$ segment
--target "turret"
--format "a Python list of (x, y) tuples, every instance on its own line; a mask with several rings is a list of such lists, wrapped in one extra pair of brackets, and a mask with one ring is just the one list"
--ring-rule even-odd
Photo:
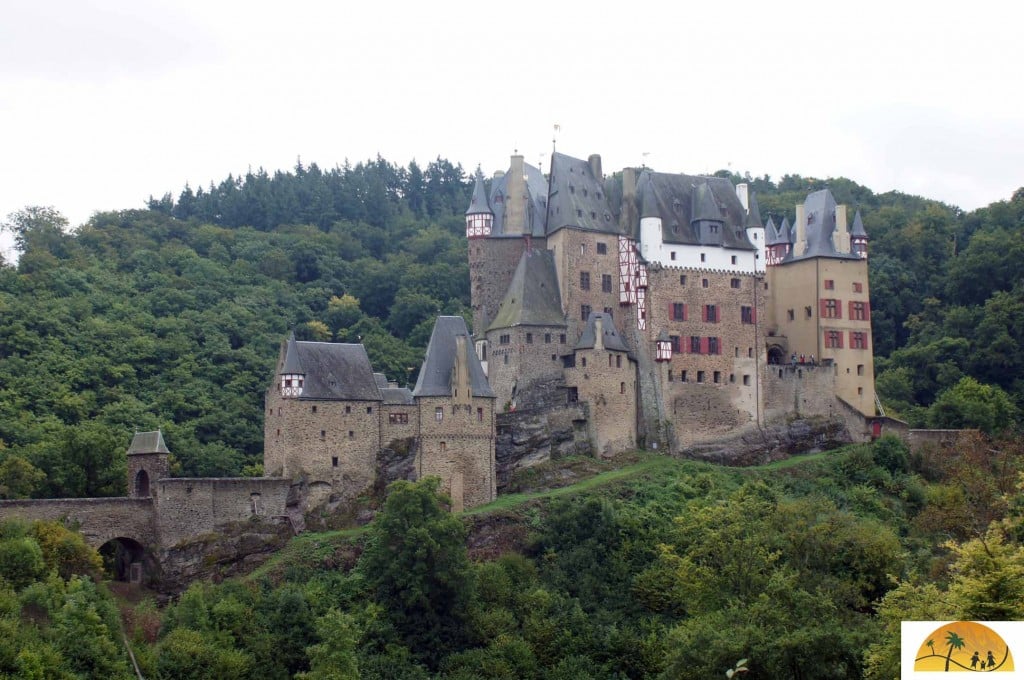
[(852, 227), (850, 233), (851, 252), (861, 258), (866, 259), (868, 255), (868, 237), (863, 224), (860, 211), (858, 210), (855, 215)]
[[(766, 262), (762, 252), (765, 247), (766, 230), (761, 220), (759, 207), (756, 194), (750, 192), (748, 201), (746, 205), (747, 211), (745, 222), (745, 230), (748, 239), (757, 250), (755, 254), (755, 271), (760, 273), (765, 271)], [(747, 185), (739, 185), (745, 188)]]
[(490, 236), (493, 225), (494, 214), (490, 207), (484, 187), (481, 171), (477, 170), (474, 189), (469, 206), (465, 214), (466, 222), (466, 238), (476, 238)]
[(701, 244), (708, 245), (722, 245), (722, 231), (724, 224), (721, 211), (712, 193), (711, 187), (704, 181), (694, 186), (692, 192), (692, 211), (691, 224), (696, 235)]
[(294, 334), (292, 331), (287, 342), (285, 358), (280, 377), (280, 385), (282, 397), (287, 398), (296, 398), (302, 396), (305, 379), (305, 372), (302, 367)]
[(127, 452), (128, 495), (133, 498), (144, 498), (152, 496), (152, 483), (159, 479), (169, 477), (169, 451), (163, 439), (161, 430), (147, 432), (136, 432)]

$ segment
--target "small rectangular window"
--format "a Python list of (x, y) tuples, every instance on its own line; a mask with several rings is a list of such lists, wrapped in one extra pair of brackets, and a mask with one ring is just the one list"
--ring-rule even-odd
[(616, 360), (615, 362), (616, 368), (621, 368), (622, 364), (622, 356), (620, 355), (616, 355)]
[(744, 324), (754, 324), (754, 311), (752, 307), (748, 306), (741, 306), (741, 322)]
[(737, 263), (737, 256), (731, 256), (731, 263), (732, 265), (736, 265)]
[(325, 430), (321, 430), (320, 433), (320, 438), (323, 439), (324, 439), (326, 435), (326, 431)]
[(748, 386), (750, 385), (750, 375), (743, 375), (742, 380), (743, 385)]
[(584, 271), (580, 273), (580, 286), (582, 290), (590, 290), (590, 276), (589, 272)]
[(443, 407), (435, 407), (435, 421), (439, 422), (443, 421), (444, 412), (443, 411)]
[(857, 365), (856, 370), (858, 376), (863, 376), (864, 374), (864, 364), (861, 364)]
[(741, 280), (738, 278), (732, 278), (730, 281), (730, 287), (734, 289), (739, 289), (741, 286)]
[(788, 321), (794, 321), (795, 317), (795, 314), (793, 309), (788, 309), (787, 312)]
[(670, 260), (676, 260), (676, 251), (670, 251)]
[(373, 408), (371, 407), (366, 407), (366, 413), (368, 414), (372, 414), (373, 412)]
[(852, 286), (853, 288), (853, 292), (858, 293), (862, 293), (863, 291), (863, 284), (860, 282), (853, 282)]
[(705, 372), (699, 370), (697, 373), (697, 383), (703, 383), (705, 379)]
[(677, 354), (681, 353), (681, 349), (680, 336), (676, 335), (670, 335), (669, 338), (671, 348), (673, 353)]
[(479, 407), (477, 409), (477, 420), (481, 422), (483, 421), (483, 408)]
[(533, 334), (529, 332), (527, 333), (526, 334), (526, 344), (533, 344)]
[(311, 412), (314, 414), (318, 413), (317, 412), (317, 407), (318, 406), (315, 405), (311, 406)]
[(713, 382), (717, 384), (721, 382), (721, 372), (719, 371), (714, 371), (713, 374)]
[(332, 456), (332, 467), (338, 467), (339, 463), (339, 460), (337, 456)]
[(687, 280), (687, 276), (685, 275), (680, 275), (679, 280), (680, 286), (686, 286)]
[(602, 292), (608, 293), (612, 292), (612, 279), (611, 275), (607, 274), (602, 274)]
[(346, 405), (345, 408), (345, 412), (346, 414), (350, 414), (351, 412), (351, 407), (350, 405)]
[(695, 354), (701, 354), (701, 336), (690, 336), (690, 353)]
[(709, 281), (707, 278), (703, 278), (702, 281), (702, 288), (709, 288)]
[(607, 254), (607, 244), (603, 242), (598, 242), (596, 245), (597, 254)]
[(681, 370), (680, 373), (680, 381), (683, 382), (687, 382), (687, 371), (685, 370)]
[(550, 344), (551, 342), (551, 334), (549, 333), (545, 333), (544, 336), (544, 340), (545, 344)]
[(354, 431), (350, 431), (352, 430), (348, 431), (348, 437), (349, 439), (353, 439), (354, 437)]
[(591, 305), (581, 305), (581, 318), (583, 321), (587, 321), (592, 311)]
[(824, 288), (827, 290), (834, 290), (834, 280), (826, 279), (824, 282)]
[(708, 354), (717, 355), (721, 353), (720, 348), (719, 338), (715, 337), (709, 337), (707, 342), (708, 350)]
[(559, 336), (559, 340), (560, 344), (565, 344), (566, 342), (566, 335), (564, 334), (560, 334)]
[(625, 394), (625, 382), (620, 382), (620, 394)]

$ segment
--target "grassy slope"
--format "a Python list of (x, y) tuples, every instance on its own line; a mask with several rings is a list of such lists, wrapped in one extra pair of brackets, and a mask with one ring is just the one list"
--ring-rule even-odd
[[(671, 473), (686, 467), (694, 470), (705, 469), (726, 469), (740, 474), (765, 471), (775, 471), (795, 466), (819, 462), (829, 456), (835, 455), (837, 450), (792, 457), (765, 465), (745, 468), (725, 468), (713, 464), (678, 459), (652, 453), (638, 452), (630, 455), (630, 459), (636, 461), (620, 467), (604, 471), (569, 485), (540, 491), (504, 494), (491, 502), (463, 512), (464, 517), (476, 517), (493, 514), (508, 514), (539, 501), (585, 493), (646, 477), (662, 476), (673, 477)], [(289, 544), (251, 574), (249, 578), (258, 578), (282, 571), (292, 564), (317, 563), (330, 558), (366, 533), (367, 526), (333, 531), (304, 533), (292, 539)]]

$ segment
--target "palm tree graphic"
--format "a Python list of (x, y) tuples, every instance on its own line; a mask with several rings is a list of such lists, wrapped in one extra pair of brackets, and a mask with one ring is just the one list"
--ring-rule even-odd
[(950, 630), (947, 634), (945, 643), (949, 648), (946, 658), (945, 668), (945, 672), (949, 672), (950, 659), (954, 649), (958, 650), (963, 648), (966, 642), (956, 633)]

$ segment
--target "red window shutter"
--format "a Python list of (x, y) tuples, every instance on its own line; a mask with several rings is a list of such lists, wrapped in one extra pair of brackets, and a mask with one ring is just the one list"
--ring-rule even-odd
[(669, 301), (668, 306), (668, 317), (670, 320), (674, 320), (673, 313), (673, 303)]
[(820, 309), (819, 310), (819, 315), (821, 319), (826, 317), (826, 299), (820, 299), (819, 304)]
[(708, 319), (707, 314), (707, 305), (702, 305), (701, 310), (702, 308), (702, 322), (707, 322)]
[(757, 307), (752, 307), (751, 310), (751, 322), (757, 324), (756, 308)]
[(865, 301), (864, 305), (865, 313), (865, 320), (870, 321), (870, 303), (869, 301)]
[(717, 354), (721, 354), (723, 345), (721, 336), (720, 338), (719, 336), (717, 344), (717, 350), (718, 348)]
[(709, 350), (709, 337), (701, 337), (701, 354), (708, 354)]
[(836, 306), (835, 304), (836, 314), (836, 318), (842, 318), (842, 311), (841, 302), (840, 300), (836, 300)]
[(855, 319), (854, 308), (854, 303), (852, 300), (848, 302), (848, 318), (852, 320), (853, 319)]
[(838, 348), (842, 349), (844, 346), (844, 335), (841, 331), (837, 335), (838, 344)]

